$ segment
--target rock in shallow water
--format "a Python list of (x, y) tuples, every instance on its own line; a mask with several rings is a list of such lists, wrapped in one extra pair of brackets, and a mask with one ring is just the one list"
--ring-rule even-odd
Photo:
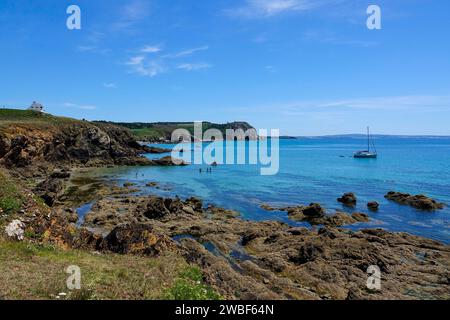
[(379, 203), (375, 201), (370, 201), (372, 202), (368, 202), (367, 205), (368, 208), (373, 211), (377, 211), (379, 207)]
[(356, 205), (357, 199), (355, 194), (353, 193), (345, 193), (342, 197), (338, 198), (337, 201), (342, 203), (345, 205), (353, 206)]
[(368, 222), (369, 220), (369, 216), (367, 214), (356, 212), (357, 213), (352, 213), (351, 217), (357, 221), (360, 222)]
[(188, 165), (180, 159), (173, 158), (170, 156), (166, 156), (164, 157), (159, 159), (153, 160), (154, 163), (161, 166), (183, 166)]
[(396, 202), (400, 204), (408, 205), (421, 210), (435, 210), (444, 208), (444, 204), (439, 202), (424, 195), (412, 195), (405, 193), (390, 191), (385, 196), (386, 199)]
[(287, 211), (288, 213), (289, 219), (296, 221), (304, 221), (309, 223), (312, 225), (320, 225), (333, 226), (337, 227), (342, 226), (349, 225), (360, 222), (367, 222), (370, 220), (368, 215), (361, 213), (354, 213), (350, 215), (344, 212), (337, 211), (334, 215), (327, 215), (325, 210), (320, 204), (316, 203), (312, 203), (308, 206), (302, 206), (302, 205), (294, 207), (278, 208), (274, 208), (268, 205), (262, 204), (261, 208), (271, 211), (277, 210), (282, 211)]

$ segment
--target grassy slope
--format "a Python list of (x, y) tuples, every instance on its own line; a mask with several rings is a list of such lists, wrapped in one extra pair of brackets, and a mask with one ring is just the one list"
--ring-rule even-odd
[(73, 265), (79, 266), (81, 270), (81, 290), (76, 290), (70, 293), (69, 298), (76, 299), (156, 299), (164, 297), (173, 285), (179, 274), (188, 268), (187, 264), (180, 258), (174, 255), (170, 255), (153, 258), (107, 254), (96, 254), (84, 251), (74, 250), (65, 251), (51, 246), (45, 246), (23, 242), (0, 241), (0, 298), (11, 299), (49, 299), (61, 292), (69, 293), (66, 287), (66, 280), (68, 276), (65, 271), (68, 266)]
[(0, 169), (0, 210), (7, 214), (15, 213), (21, 208), (23, 201), (22, 195), (19, 191), (16, 183), (9, 178), (5, 171)]
[(49, 114), (36, 112), (28, 110), (12, 109), (0, 109), (0, 123), (23, 122), (43, 122), (56, 124), (60, 123), (75, 122), (79, 122), (79, 120), (73, 119), (71, 118), (54, 116)]
[[(170, 252), (156, 258), (113, 254), (104, 254), (79, 250), (65, 250), (52, 246), (26, 242), (10, 241), (0, 237), (0, 299), (52, 299), (62, 292), (68, 294), (67, 299), (81, 300), (92, 299), (118, 299), (122, 300), (159, 299), (205, 300), (221, 298), (211, 288), (203, 283), (203, 275), (198, 267), (189, 265), (177, 254)], [(81, 268), (81, 290), (69, 291), (66, 286), (66, 282), (68, 275), (65, 271), (69, 265), (75, 265)]]
[[(188, 130), (192, 134), (194, 134), (194, 125), (191, 123), (169, 123), (165, 124), (152, 124), (146, 127), (138, 128), (131, 128), (131, 130), (136, 137), (141, 138), (151, 138), (170, 137), (173, 131), (177, 129), (184, 129)], [(202, 125), (203, 131), (215, 127), (215, 128), (224, 129), (220, 127), (222, 125), (214, 125), (210, 123), (203, 123)]]
[(41, 113), (36, 112), (28, 110), (8, 109), (0, 109), (0, 129), (9, 130), (11, 126), (21, 128), (24, 130), (30, 129), (47, 130), (50, 132), (57, 130), (62, 126), (69, 125), (75, 123), (87, 123), (82, 121), (70, 118), (54, 116), (49, 114)]
[(138, 140), (147, 140), (158, 139), (166, 136), (166, 133), (162, 130), (161, 130), (154, 128), (143, 128), (141, 129), (131, 129), (132, 132)]
[[(61, 292), (69, 293), (68, 299), (208, 299), (216, 299), (220, 297), (207, 286), (203, 284), (202, 273), (197, 267), (188, 265), (180, 255), (173, 252), (168, 252), (159, 257), (145, 257), (107, 253), (100, 254), (79, 250), (64, 250), (54, 246), (36, 243), (34, 235), (25, 234), (25, 240), (21, 242), (8, 239), (4, 231), (6, 225), (12, 220), (22, 217), (18, 210), (24, 209), (23, 204), (26, 200), (29, 206), (32, 201), (32, 206), (45, 206), (40, 199), (26, 195), (30, 192), (17, 181), (11, 177), (6, 169), (0, 167), (0, 299), (51, 299)], [(69, 275), (64, 272), (69, 265), (76, 265), (81, 268), (82, 276), (82, 289), (70, 292), (66, 289), (66, 280)]]

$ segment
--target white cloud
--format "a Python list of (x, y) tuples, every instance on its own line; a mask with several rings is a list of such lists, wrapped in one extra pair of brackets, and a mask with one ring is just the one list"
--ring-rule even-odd
[(145, 56), (136, 56), (130, 58), (125, 64), (131, 67), (131, 72), (138, 74), (143, 76), (154, 77), (166, 71), (166, 69), (161, 61), (153, 60), (147, 60)]
[(174, 54), (165, 55), (164, 57), (167, 58), (178, 58), (182, 57), (189, 56), (199, 51), (204, 51), (209, 49), (209, 46), (205, 45), (206, 46), (197, 47), (184, 50)]
[(149, 15), (150, 11), (149, 2), (145, 0), (133, 0), (124, 6), (120, 8), (120, 17), (117, 22), (112, 25), (112, 29), (115, 31), (121, 31), (132, 30), (135, 24), (141, 21)]
[(113, 89), (117, 88), (116, 84), (114, 83), (103, 83), (103, 85), (104, 87), (109, 89)]
[(187, 71), (194, 71), (202, 69), (210, 68), (212, 67), (210, 64), (206, 63), (185, 63), (177, 66), (177, 69), (179, 69)]
[(283, 13), (287, 12), (300, 11), (305, 11), (311, 9), (317, 5), (319, 1), (305, 0), (245, 0), (246, 4), (243, 6), (227, 10), (227, 13), (233, 16), (237, 16), (249, 18), (268, 17), (274, 16)]
[(142, 64), (145, 59), (145, 56), (133, 56), (135, 57), (131, 57), (126, 63), (128, 65), (129, 65), (133, 66)]
[(160, 46), (146, 46), (140, 50), (143, 53), (157, 53), (163, 50), (162, 49)]
[(87, 110), (93, 110), (97, 108), (95, 105), (83, 105), (67, 102), (62, 104), (65, 107), (75, 108)]
[(139, 74), (145, 76), (154, 77), (160, 74), (165, 72), (165, 67), (160, 63), (156, 61), (149, 61), (144, 65), (140, 66), (136, 69)]
[[(162, 49), (158, 46), (145, 46), (140, 50), (141, 54), (129, 58), (125, 63), (125, 65), (129, 66), (131, 72), (144, 76), (153, 77), (171, 70), (177, 69), (187, 71), (195, 71), (212, 67), (212, 65), (203, 62), (199, 63), (183, 63), (175, 64), (172, 58), (180, 58), (190, 56), (199, 51), (209, 50), (207, 45), (184, 50), (174, 54), (162, 55), (158, 54)], [(152, 59), (148, 58), (152, 53)]]

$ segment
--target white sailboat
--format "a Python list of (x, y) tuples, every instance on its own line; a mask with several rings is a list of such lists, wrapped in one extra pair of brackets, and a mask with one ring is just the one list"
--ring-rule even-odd
[[(373, 139), (371, 139), (369, 126), (368, 128), (367, 126), (367, 150), (359, 151), (355, 153), (354, 154), (354, 158), (362, 158), (362, 159), (366, 158), (372, 159), (377, 158), (377, 152), (375, 146), (373, 142)], [(373, 151), (371, 151), (371, 144), (372, 146)]]

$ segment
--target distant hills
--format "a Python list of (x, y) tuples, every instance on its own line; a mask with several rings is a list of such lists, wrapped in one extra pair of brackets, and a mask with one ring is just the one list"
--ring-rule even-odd
[[(171, 139), (172, 132), (177, 129), (185, 129), (189, 131), (192, 136), (194, 133), (194, 122), (164, 122), (146, 123), (136, 122), (132, 123), (122, 122), (105, 122), (108, 123), (118, 125), (130, 129), (138, 140), (148, 142), (159, 142), (170, 141)], [(226, 129), (232, 129), (234, 130), (241, 129), (245, 131), (249, 129), (254, 129), (248, 122), (233, 122), (224, 124), (220, 124), (209, 122), (202, 122), (202, 128), (203, 132), (209, 129), (217, 129), (222, 132), (225, 138)], [(105, 123), (103, 120), (99, 122)]]

